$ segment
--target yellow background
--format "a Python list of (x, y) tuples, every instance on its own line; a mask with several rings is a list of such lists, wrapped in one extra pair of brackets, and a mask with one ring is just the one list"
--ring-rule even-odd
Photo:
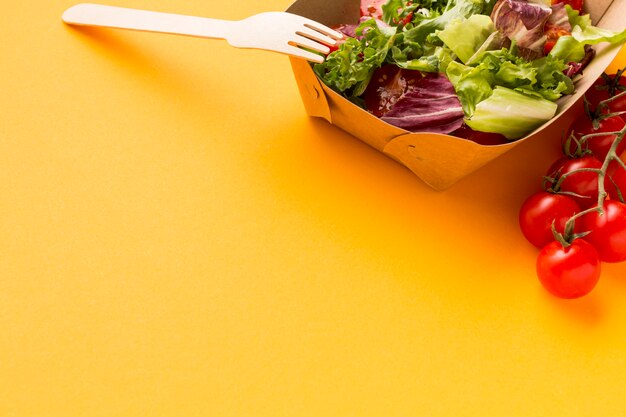
[[(589, 297), (569, 302), (552, 298), (540, 286), (533, 271), (537, 252), (518, 232), (517, 213), (523, 199), (538, 188), (543, 172), (558, 155), (559, 134), (572, 114), (540, 138), (524, 143), (445, 192), (433, 192), (403, 167), (332, 126), (306, 116), (286, 57), (265, 52), (233, 49), (224, 42), (152, 34), (102, 30), (78, 30), (64, 26), (59, 17), (72, 1), (1, 1), (0, 32), (0, 417), (234, 416), (623, 416), (626, 412), (626, 265), (605, 265), (599, 285)], [(129, 0), (110, 4), (232, 19), (262, 11), (287, 9), (289, 1)], [(626, 64), (623, 51), (611, 68)]]

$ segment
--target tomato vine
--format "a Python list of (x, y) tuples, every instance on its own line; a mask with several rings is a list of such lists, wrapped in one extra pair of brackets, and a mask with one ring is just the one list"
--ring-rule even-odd
[(594, 84), (584, 98), (585, 117), (575, 120), (562, 140), (563, 156), (550, 167), (543, 180), (543, 190), (529, 197), (521, 207), (519, 219), (522, 232), (528, 241), (540, 249), (536, 265), (538, 278), (544, 288), (559, 298), (576, 298), (588, 294), (598, 282), (602, 262), (626, 262), (626, 163), (621, 156), (626, 150), (626, 77), (623, 69), (612, 75), (603, 74)]

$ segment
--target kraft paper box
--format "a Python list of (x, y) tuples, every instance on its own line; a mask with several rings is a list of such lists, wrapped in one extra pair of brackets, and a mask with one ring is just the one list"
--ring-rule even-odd
[[(290, 58), (297, 83), (306, 111), (310, 116), (321, 117), (404, 165), (435, 190), (444, 190), (472, 172), (526, 140), (539, 134), (577, 101), (613, 60), (622, 46), (602, 43), (594, 46), (597, 54), (576, 84), (575, 94), (559, 99), (557, 114), (553, 119), (521, 139), (506, 144), (487, 146), (477, 144), (468, 140), (447, 135), (430, 133), (412, 133), (386, 123), (342, 97), (317, 78), (308, 62), (297, 58)], [(359, 18), (359, 0), (297, 0), (286, 11), (310, 18), (330, 26), (345, 23), (356, 23)], [(586, 0), (585, 7), (595, 25), (607, 29), (622, 30), (625, 26), (626, 0)]]

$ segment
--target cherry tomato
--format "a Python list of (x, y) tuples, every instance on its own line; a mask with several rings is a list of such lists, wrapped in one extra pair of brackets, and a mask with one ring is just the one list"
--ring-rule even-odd
[(604, 204), (604, 215), (594, 211), (582, 217), (580, 226), (581, 230), (585, 230), (592, 231), (584, 238), (595, 247), (602, 261), (609, 262), (619, 262), (626, 261), (626, 204), (620, 202), (615, 200), (606, 200)]
[(558, 38), (556, 39), (549, 39), (549, 37), (546, 41), (546, 42), (544, 45), (544, 55), (548, 55), (554, 47)]
[(405, 26), (412, 21), (414, 14), (413, 16), (413, 12), (410, 12), (402, 19), (398, 22), (393, 22), (397, 24), (397, 26), (403, 27)]
[(566, 222), (573, 215), (581, 211), (579, 204), (572, 198), (562, 194), (557, 194), (545, 191), (539, 191), (526, 199), (522, 205), (519, 214), (519, 224), (523, 235), (529, 242), (540, 249), (555, 239), (552, 230), (553, 221), (557, 231), (563, 235)]
[(388, 0), (361, 0), (360, 7), (360, 16), (370, 16), (377, 19), (382, 19), (383, 12), (382, 11), (382, 7)]
[(544, 288), (557, 297), (568, 299), (578, 298), (587, 294), (595, 287), (600, 277), (601, 265), (597, 251), (591, 244), (581, 239), (576, 239), (568, 247), (564, 247), (560, 242), (554, 241), (545, 246), (540, 252), (537, 258), (536, 268), (538, 277)]
[(338, 50), (342, 44), (346, 42), (347, 37), (354, 37), (355, 34), (353, 29), (354, 25), (339, 24), (331, 28), (343, 34), (345, 36), (341, 39), (337, 40), (335, 44), (329, 46), (329, 51), (327, 55)]
[[(554, 179), (553, 187), (558, 188), (552, 191), (571, 193), (576, 195), (569, 195), (584, 209), (596, 204), (598, 199), (598, 173), (591, 171), (578, 171), (589, 169), (600, 169), (602, 165), (601, 161), (590, 155), (575, 159), (563, 158), (556, 161), (548, 170), (547, 176)], [(561, 178), (566, 174), (566, 178)]]
[(609, 179), (607, 181), (607, 188), (611, 199), (615, 200), (626, 201), (626, 170), (621, 165), (614, 161), (609, 165), (607, 174)]
[(574, 9), (580, 12), (583, 10), (583, 0), (552, 0), (551, 3), (552, 5), (562, 3), (569, 5)]
[[(578, 152), (588, 150), (599, 160), (603, 162), (617, 136), (614, 134), (610, 134), (585, 138), (584, 143), (582, 139), (585, 135), (594, 134), (598, 134), (606, 132), (619, 132), (626, 126), (626, 122), (618, 116), (615, 116), (599, 120), (594, 128), (594, 123), (589, 117), (582, 117), (575, 120), (569, 128), (562, 140), (563, 148), (565, 154), (570, 157), (579, 156)], [(619, 144), (617, 150), (618, 155), (622, 153), (626, 148), (626, 140), (622, 140)]]
[(559, 37), (564, 36), (571, 35), (570, 31), (560, 26), (547, 22), (544, 27), (544, 32), (546, 36), (546, 42), (544, 45), (544, 55), (548, 55), (556, 43)]
[[(604, 74), (594, 82), (585, 94), (585, 98), (588, 102), (589, 106), (592, 111), (596, 110), (600, 102), (620, 94), (626, 91), (626, 76), (622, 76), (622, 71), (620, 71), (615, 74), (608, 75)], [(607, 104), (608, 108), (607, 111), (616, 113), (619, 112), (626, 111), (626, 94), (625, 93)], [(626, 114), (622, 114), (621, 117), (626, 121)]]

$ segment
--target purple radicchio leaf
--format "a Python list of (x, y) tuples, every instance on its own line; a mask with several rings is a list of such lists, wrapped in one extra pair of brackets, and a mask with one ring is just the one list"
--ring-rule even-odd
[(565, 3), (558, 3), (551, 6), (552, 12), (548, 20), (549, 23), (554, 26), (557, 26), (570, 32), (571, 32), (572, 28), (569, 21), (569, 17), (565, 8)]
[(564, 72), (568, 77), (572, 78), (576, 75), (581, 74), (588, 64), (592, 61), (595, 56), (596, 52), (590, 45), (585, 45), (585, 55), (583, 59), (579, 62), (572, 62), (568, 63), (568, 68)]
[(464, 113), (460, 102), (451, 83), (445, 76), (436, 74), (426, 74), (423, 78), (419, 79), (381, 118), (385, 122), (412, 132), (427, 132), (448, 134), (458, 129), (463, 125)]
[(356, 38), (357, 37), (356, 32), (356, 28), (359, 26), (356, 24), (342, 24), (333, 28), (348, 37)]
[(510, 39), (515, 41), (519, 47), (541, 53), (546, 40), (544, 32), (544, 26), (552, 13), (552, 8), (540, 4), (530, 3), (526, 0), (498, 0), (491, 14), (491, 17), (497, 29), (501, 31)]
[[(371, 16), (362, 16), (357, 24), (341, 24), (337, 26), (333, 27), (333, 28), (346, 36), (358, 39), (362, 39), (362, 36), (357, 36), (356, 31), (360, 24), (366, 21), (373, 19)], [(389, 25), (381, 20), (375, 18), (377, 26), (381, 29), (389, 28)], [(366, 31), (370, 28), (367, 28)]]

